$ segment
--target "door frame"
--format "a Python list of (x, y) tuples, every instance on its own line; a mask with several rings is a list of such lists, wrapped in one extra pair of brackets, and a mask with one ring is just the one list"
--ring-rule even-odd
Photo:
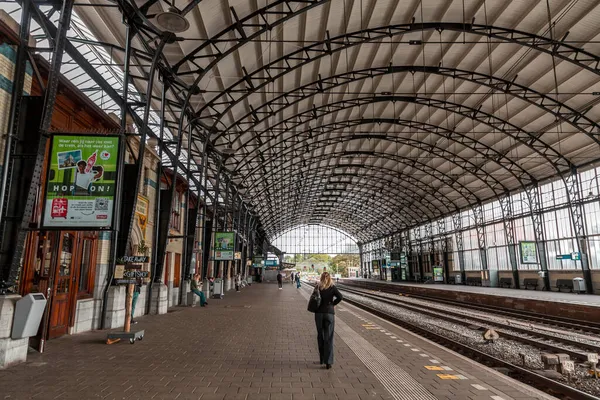
[(74, 238), (72, 258), (71, 262), (70, 287), (70, 291), (68, 294), (67, 302), (68, 314), (66, 320), (67, 330), (66, 334), (69, 334), (73, 326), (74, 315), (76, 310), (77, 295), (79, 290), (79, 278), (81, 266), (82, 244), (84, 233), (83, 231), (73, 231), (63, 230), (58, 232), (59, 236), (58, 246), (56, 251), (56, 255), (54, 259), (54, 264), (50, 267), (55, 271), (52, 273), (52, 286), (51, 297), (48, 303), (48, 318), (46, 322), (45, 333), (45, 339), (49, 340), (51, 316), (54, 304), (59, 271), (58, 264), (65, 234), (71, 234)]

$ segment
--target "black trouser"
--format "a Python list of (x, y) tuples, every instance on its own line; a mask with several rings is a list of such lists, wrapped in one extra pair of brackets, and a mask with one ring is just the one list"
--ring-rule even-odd
[(334, 314), (326, 313), (315, 313), (315, 319), (317, 330), (319, 351), (321, 364), (333, 364), (334, 358), (334, 332), (335, 318)]
[(282, 281), (278, 281), (278, 287), (281, 288), (282, 288)]

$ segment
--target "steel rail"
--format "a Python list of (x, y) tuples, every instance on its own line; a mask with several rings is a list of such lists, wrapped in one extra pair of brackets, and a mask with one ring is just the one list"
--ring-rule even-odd
[[(479, 310), (488, 311), (493, 310), (495, 313), (507, 316), (524, 318), (550, 325), (553, 325), (577, 331), (588, 332), (595, 334), (600, 334), (600, 323), (555, 316), (541, 316), (530, 311), (509, 309), (507, 308), (489, 305), (490, 306), (481, 306), (471, 303), (445, 299), (435, 296), (427, 296), (419, 294), (408, 293), (410, 297), (426, 300), (434, 300), (437, 302)], [(395, 290), (384, 284), (372, 283), (377, 289), (383, 292), (393, 294), (397, 294), (402, 291), (402, 286), (398, 285), (394, 285)], [(344, 281), (344, 285), (353, 286), (355, 285)]]
[(455, 311), (445, 310), (443, 312), (427, 310), (398, 299), (391, 299), (386, 297), (346, 288), (339, 287), (340, 289), (379, 301), (391, 305), (398, 306), (417, 313), (422, 313), (436, 318), (440, 318), (453, 323), (469, 327), (474, 325), (472, 321), (483, 324), (484, 327), (493, 327), (499, 333), (501, 338), (503, 338), (525, 343), (543, 350), (549, 350), (558, 353), (564, 353), (581, 361), (587, 361), (587, 353), (579, 352), (561, 347), (548, 342), (540, 342), (539, 340), (512, 334), (504, 329), (512, 330), (532, 337), (536, 336), (548, 341), (558, 342), (572, 346), (581, 348), (598, 353), (600, 353), (600, 346), (579, 342), (573, 340), (531, 330), (507, 324), (488, 320), (482, 317), (461, 314)]

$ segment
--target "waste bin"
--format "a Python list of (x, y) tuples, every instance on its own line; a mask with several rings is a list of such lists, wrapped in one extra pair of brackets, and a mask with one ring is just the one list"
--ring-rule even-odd
[(462, 279), (460, 274), (459, 274), (455, 276), (455, 284), (462, 284)]
[(575, 277), (577, 278), (573, 278), (573, 288), (574, 292), (579, 293), (584, 293), (587, 291), (586, 288), (586, 284), (584, 279), (579, 277)]
[(224, 290), (224, 282), (222, 278), (217, 278), (214, 280), (213, 287), (213, 293), (212, 297), (216, 299), (219, 298), (217, 299), (223, 298)]
[(16, 304), (12, 331), (11, 336), (12, 339), (19, 339), (34, 336), (37, 334), (47, 301), (45, 297), (42, 293), (31, 293), (18, 300)]

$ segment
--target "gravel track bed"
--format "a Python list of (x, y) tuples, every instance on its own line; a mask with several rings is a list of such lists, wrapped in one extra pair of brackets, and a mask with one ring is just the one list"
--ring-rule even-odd
[[(463, 326), (408, 310), (403, 309), (354, 294), (346, 292), (344, 296), (351, 300), (358, 302), (382, 311), (400, 319), (427, 329), (432, 332), (439, 334), (516, 365), (522, 365), (520, 354), (524, 354), (527, 368), (534, 371), (543, 370), (543, 364), (540, 357), (541, 351), (535, 347), (510, 340), (500, 339), (494, 343), (485, 343), (481, 332), (473, 330)], [(587, 374), (587, 370), (576, 363), (576, 369), (571, 386), (596, 396), (600, 396), (600, 380), (595, 380)], [(558, 379), (563, 383), (567, 383), (567, 378)]]
[[(488, 313), (468, 309), (457, 306), (446, 305), (432, 301), (412, 298), (408, 296), (400, 296), (382, 292), (379, 292), (375, 294), (397, 301), (411, 303), (414, 305), (422, 305), (437, 311), (447, 311), (461, 314), (461, 316), (469, 316), (488, 319), (491, 323), (495, 323), (508, 325), (506, 329), (512, 325), (516, 327), (528, 329), (535, 333), (539, 333), (551, 335), (560, 338), (564, 338), (591, 345), (600, 346), (600, 337), (595, 338), (590, 336), (580, 334), (566, 330), (562, 332), (537, 328), (523, 323), (519, 323), (513, 318), (494, 315), (492, 310)], [(587, 350), (577, 348), (564, 344), (561, 345), (576, 351), (587, 352)], [(536, 322), (530, 322), (534, 325), (543, 325), (542, 323)], [(481, 322), (474, 321), (473, 324), (481, 324)], [(519, 335), (519, 332), (514, 333)]]

